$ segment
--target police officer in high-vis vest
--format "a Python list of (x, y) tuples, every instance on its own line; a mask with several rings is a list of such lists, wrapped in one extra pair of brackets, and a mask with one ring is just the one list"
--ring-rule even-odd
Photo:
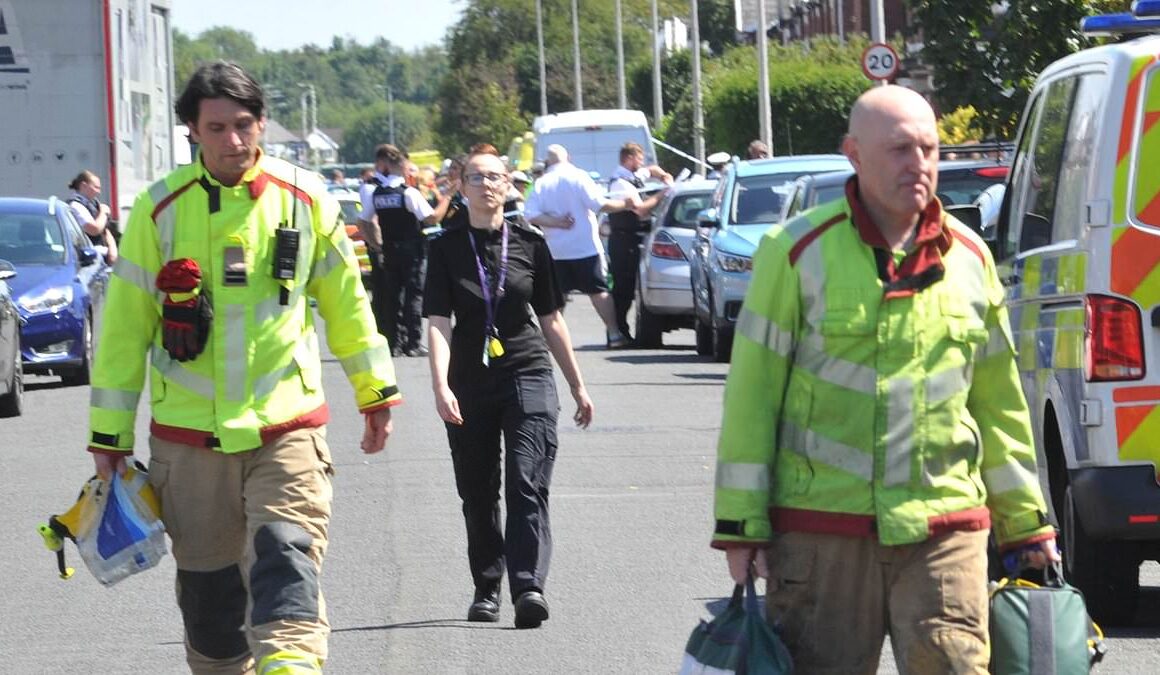
[(819, 206), (765, 234), (755, 255), (753, 277), (738, 320), (718, 448), (714, 547), (725, 550), (732, 578), (742, 584), (751, 570), (767, 578), (767, 608), (801, 673), (875, 673), (887, 632), (901, 674), (988, 672), (987, 538), (992, 532), (1001, 550), (1019, 552), (1032, 567), (1059, 558), (1037, 478), (1036, 456), (1028, 408), (1020, 386), (1003, 293), (990, 252), (978, 236), (943, 211), (936, 197), (938, 138), (934, 113), (921, 95), (897, 85), (870, 89), (854, 104), (843, 148), (856, 170), (842, 198)]
[(360, 219), (364, 228), (377, 224), (377, 234), (381, 244), (377, 261), (377, 276), (373, 290), (378, 327), (387, 339), (394, 355), (423, 356), (428, 352), (421, 344), (422, 324), (422, 293), (426, 258), (424, 226), (438, 223), (446, 215), (452, 192), (440, 193), (436, 206), (432, 207), (417, 188), (406, 185), (405, 176), (408, 160), (402, 151), (389, 143), (376, 147), (376, 171), (371, 182), (360, 193), (362, 208)]
[(614, 172), (609, 182), (609, 193), (614, 197), (624, 199), (635, 198), (639, 203), (635, 208), (610, 213), (608, 219), (610, 230), (608, 242), (610, 269), (613, 284), (611, 294), (613, 298), (616, 321), (621, 333), (626, 336), (630, 335), (627, 316), (635, 295), (640, 257), (640, 247), (649, 225), (644, 220), (666, 195), (664, 190), (658, 191), (647, 199), (640, 200), (638, 190), (645, 188), (645, 180), (651, 177), (657, 178), (670, 185), (673, 177), (658, 166), (645, 167), (645, 152), (639, 144), (629, 142), (618, 151), (620, 164)]
[(123, 470), (134, 449), (135, 411), (148, 375), (151, 405), (149, 480), (159, 497), (177, 568), (177, 600), (184, 619), (186, 660), (193, 673), (318, 673), (326, 656), (329, 629), (319, 582), (331, 508), (333, 463), (324, 433), (329, 411), (322, 389), (319, 345), (311, 299), (326, 323), (328, 346), (344, 368), (365, 421), (362, 451), (380, 452), (391, 430), (391, 407), (401, 401), (386, 341), (376, 332), (354, 254), (336, 204), (316, 175), (264, 155), (258, 145), (266, 123), (263, 90), (235, 64), (216, 62), (197, 69), (177, 102), (176, 112), (200, 146), (196, 160), (158, 181), (136, 199), (108, 291), (106, 312), (92, 379), (90, 449), (100, 476)]

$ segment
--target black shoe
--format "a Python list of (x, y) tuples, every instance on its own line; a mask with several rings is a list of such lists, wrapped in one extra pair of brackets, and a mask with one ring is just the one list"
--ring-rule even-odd
[(549, 618), (549, 607), (541, 592), (536, 591), (524, 591), (515, 601), (515, 627), (522, 629), (539, 627), (541, 623)]
[(499, 619), (499, 596), (498, 589), (490, 590), (483, 590), (477, 589), (475, 593), (474, 600), (468, 611), (467, 620), (473, 622), (497, 622)]
[(393, 358), (397, 358), (403, 356), (403, 350), (398, 347), (392, 347), (390, 351)]
[(425, 347), (421, 345), (417, 345), (403, 350), (407, 357), (421, 357), (429, 355), (429, 350)]

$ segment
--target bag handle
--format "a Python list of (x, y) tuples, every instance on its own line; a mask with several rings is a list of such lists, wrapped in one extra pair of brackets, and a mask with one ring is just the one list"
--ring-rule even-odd
[(751, 571), (747, 576), (745, 583), (735, 585), (728, 607), (731, 608), (744, 607), (745, 611), (760, 617), (760, 608), (758, 602), (758, 597), (755, 586), (754, 576)]

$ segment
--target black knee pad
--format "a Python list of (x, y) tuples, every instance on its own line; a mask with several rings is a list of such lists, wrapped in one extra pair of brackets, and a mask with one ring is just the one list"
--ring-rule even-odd
[(318, 569), (308, 554), (313, 540), (304, 528), (292, 523), (280, 522), (265, 525), (258, 529), (254, 537), (255, 559), (250, 572), (250, 586), (253, 603), (251, 622), (254, 626), (285, 619), (317, 620), (319, 616), (319, 590)]
[(246, 595), (239, 566), (233, 565), (213, 572), (195, 572), (179, 569), (177, 573), (180, 591), (178, 601), (183, 617), (186, 635), (191, 647), (204, 656), (214, 659), (229, 659), (245, 654), (248, 650), (244, 629)]

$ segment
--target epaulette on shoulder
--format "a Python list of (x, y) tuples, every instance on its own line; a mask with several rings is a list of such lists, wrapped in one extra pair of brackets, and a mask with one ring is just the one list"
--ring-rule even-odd
[(514, 228), (528, 233), (541, 238), (545, 237), (543, 230), (537, 226), (530, 223), (521, 215), (518, 215), (507, 218), (510, 225)]

